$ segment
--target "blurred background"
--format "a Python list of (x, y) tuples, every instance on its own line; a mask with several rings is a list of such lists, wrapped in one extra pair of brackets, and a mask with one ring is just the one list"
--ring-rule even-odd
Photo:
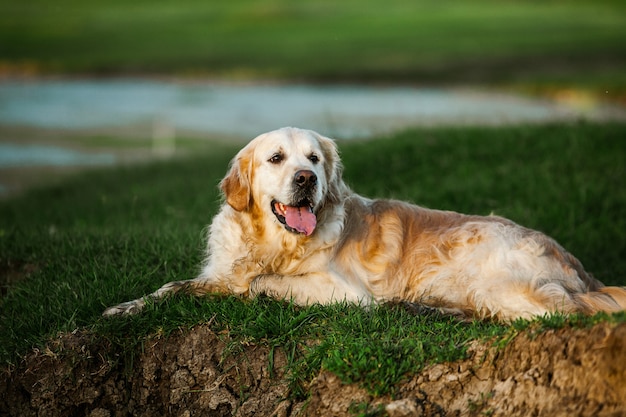
[(619, 0), (436, 0), (324, 0), (296, 1), (281, 0), (181, 1), (59, 0), (2, 0), (0, 7), (0, 186), (5, 192), (42, 176), (33, 166), (59, 171), (80, 165), (109, 164), (171, 154), (207, 143), (205, 139), (246, 140), (264, 131), (286, 125), (308, 127), (338, 138), (367, 137), (415, 125), (524, 123), (551, 120), (623, 120), (626, 101), (626, 2)]

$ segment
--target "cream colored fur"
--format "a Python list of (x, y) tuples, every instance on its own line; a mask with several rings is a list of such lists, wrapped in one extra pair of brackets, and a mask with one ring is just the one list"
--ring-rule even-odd
[[(626, 308), (626, 289), (615, 287), (605, 287), (584, 270), (580, 262), (549, 237), (497, 216), (469, 216), (451, 212), (432, 210), (393, 200), (370, 200), (354, 193), (343, 183), (341, 162), (334, 142), (312, 131), (290, 128), (285, 128), (258, 136), (238, 153), (221, 185), (226, 200), (211, 224), (205, 261), (198, 277), (192, 280), (169, 283), (147, 297), (158, 298), (180, 290), (199, 295), (214, 292), (235, 294), (252, 297), (261, 294), (294, 300), (297, 304), (326, 303), (343, 300), (363, 304), (392, 300), (415, 302), (466, 316), (510, 320), (520, 317), (526, 318), (551, 312), (577, 312), (618, 311)], [(306, 188), (307, 198), (317, 218), (317, 226), (310, 236), (287, 229), (271, 209), (274, 201), (296, 206), (298, 187), (293, 181), (298, 172), (307, 172), (315, 178), (314, 184)], [(145, 297), (106, 309), (105, 315), (137, 312), (144, 306)]]

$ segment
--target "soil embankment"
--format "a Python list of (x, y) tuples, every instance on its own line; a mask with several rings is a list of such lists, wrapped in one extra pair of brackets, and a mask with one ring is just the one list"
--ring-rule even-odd
[(17, 416), (152, 416), (156, 415), (265, 416), (345, 416), (368, 412), (378, 415), (402, 416), (437, 415), (464, 416), (469, 415), (512, 416), (544, 415), (557, 416), (626, 416), (626, 324), (601, 323), (587, 329), (566, 328), (535, 333), (531, 330), (519, 334), (503, 348), (476, 343), (471, 347), (468, 359), (459, 362), (433, 365), (407, 378), (396, 390), (393, 399), (389, 396), (374, 398), (357, 385), (342, 383), (336, 376), (323, 371), (309, 384), (310, 398), (306, 401), (290, 400), (289, 384), (284, 369), (286, 357), (279, 349), (273, 353), (265, 346), (242, 346), (241, 353), (224, 355), (227, 345), (205, 325), (167, 337), (148, 340), (132, 360), (100, 339), (86, 333), (64, 334), (46, 350), (30, 353), (17, 368), (3, 372), (0, 381), (0, 415)]

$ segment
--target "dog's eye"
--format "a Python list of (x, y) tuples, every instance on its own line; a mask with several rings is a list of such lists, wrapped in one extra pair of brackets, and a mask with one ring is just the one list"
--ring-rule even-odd
[(284, 157), (284, 155), (280, 153), (274, 153), (269, 160), (270, 163), (274, 164), (278, 164), (283, 161)]
[(314, 164), (317, 164), (319, 162), (319, 158), (316, 154), (312, 154), (309, 156), (309, 160)]

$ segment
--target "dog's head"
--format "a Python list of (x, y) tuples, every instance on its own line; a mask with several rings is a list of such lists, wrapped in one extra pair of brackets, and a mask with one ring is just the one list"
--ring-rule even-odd
[(228, 204), (238, 212), (256, 212), (278, 224), (289, 232), (309, 236), (315, 231), (320, 213), (329, 204), (336, 203), (344, 186), (341, 180), (341, 166), (336, 146), (333, 141), (312, 131), (293, 128), (284, 128), (261, 135), (253, 140), (237, 154), (231, 163), (230, 170), (220, 185)]

